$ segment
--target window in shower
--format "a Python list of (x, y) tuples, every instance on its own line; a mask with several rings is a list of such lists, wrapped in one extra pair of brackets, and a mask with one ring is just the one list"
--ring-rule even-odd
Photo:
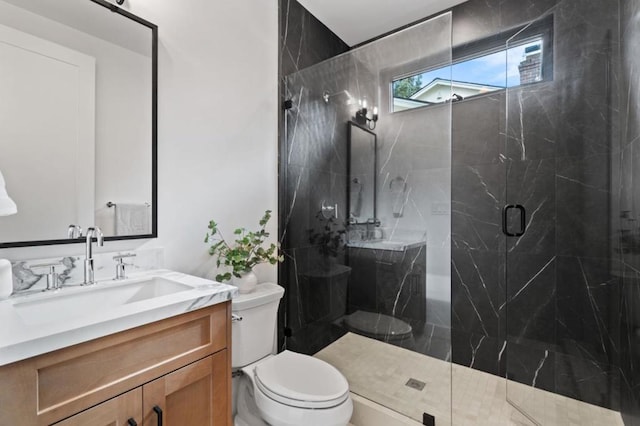
[[(453, 65), (416, 72), (393, 80), (391, 85), (392, 97), (392, 111), (396, 112), (431, 105), (460, 100), (489, 93), (511, 87), (551, 80), (553, 72), (553, 57), (552, 53), (553, 41), (553, 22), (551, 17), (533, 28), (518, 29), (498, 34), (480, 41), (467, 44), (453, 50)], [(518, 40), (517, 44), (510, 41), (508, 49), (506, 41), (515, 36)]]

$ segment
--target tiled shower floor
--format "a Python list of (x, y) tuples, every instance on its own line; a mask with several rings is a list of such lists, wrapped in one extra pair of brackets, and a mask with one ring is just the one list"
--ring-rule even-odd
[[(528, 425), (532, 424), (506, 401), (506, 387), (508, 386), (510, 399), (527, 404), (527, 408), (542, 425), (549, 426), (623, 425), (620, 413), (541, 390), (531, 388), (496, 376), (440, 360), (352, 333), (347, 334), (315, 355), (338, 368), (348, 380), (352, 392), (421, 422), (423, 411), (435, 416), (437, 425)], [(423, 382), (427, 385), (420, 391), (404, 385), (411, 377)]]

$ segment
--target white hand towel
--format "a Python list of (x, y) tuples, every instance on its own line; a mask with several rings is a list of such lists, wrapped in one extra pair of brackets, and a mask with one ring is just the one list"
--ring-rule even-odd
[(151, 208), (145, 204), (125, 204), (117, 203), (115, 210), (115, 227), (116, 235), (120, 236), (129, 235), (134, 235), (151, 234)]

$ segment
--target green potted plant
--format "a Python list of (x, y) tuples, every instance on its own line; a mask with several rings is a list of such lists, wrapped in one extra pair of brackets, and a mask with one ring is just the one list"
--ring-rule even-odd
[(210, 244), (209, 255), (217, 256), (216, 263), (218, 269), (222, 266), (226, 267), (227, 272), (216, 274), (216, 280), (222, 282), (231, 280), (233, 285), (239, 288), (240, 293), (250, 293), (257, 284), (257, 279), (252, 267), (262, 263), (268, 263), (274, 265), (284, 260), (283, 256), (279, 255), (277, 245), (273, 243), (265, 247), (265, 240), (271, 235), (265, 229), (267, 224), (271, 217), (271, 211), (267, 210), (259, 222), (259, 229), (255, 231), (248, 231), (244, 228), (239, 228), (234, 230), (235, 241), (229, 242), (225, 239), (220, 231), (216, 222), (211, 220), (208, 226), (208, 230), (204, 242)]
[(345, 239), (346, 230), (343, 224), (339, 223), (335, 217), (325, 218), (321, 212), (317, 212), (316, 217), (319, 227), (307, 230), (309, 243), (316, 248), (320, 256), (320, 267), (323, 269), (329, 269), (336, 261), (339, 254), (343, 252), (346, 244)]

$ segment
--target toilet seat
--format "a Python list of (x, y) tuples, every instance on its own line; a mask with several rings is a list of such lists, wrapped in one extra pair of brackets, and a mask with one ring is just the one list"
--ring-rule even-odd
[(287, 351), (257, 363), (254, 372), (255, 385), (267, 397), (280, 403), (291, 407), (313, 409), (325, 409), (338, 406), (346, 401), (349, 397), (349, 385), (343, 375), (334, 367), (319, 359), (310, 356)]
[(411, 325), (400, 319), (384, 314), (357, 310), (353, 314), (343, 316), (343, 324), (347, 329), (364, 336), (380, 340), (391, 341), (403, 340), (413, 336), (413, 331)]

